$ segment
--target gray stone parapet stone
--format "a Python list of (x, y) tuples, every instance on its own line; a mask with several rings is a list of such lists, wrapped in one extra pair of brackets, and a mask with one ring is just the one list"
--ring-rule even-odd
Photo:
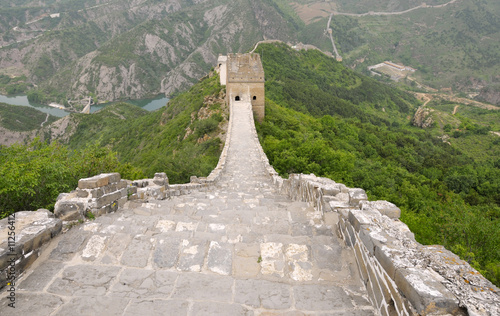
[(57, 217), (66, 222), (84, 219), (88, 212), (91, 212), (94, 216), (98, 216), (115, 211), (127, 201), (128, 196), (127, 181), (121, 179), (120, 173), (105, 173), (90, 178), (80, 179), (76, 190), (69, 193), (65, 193), (60, 195), (54, 207), (54, 213)]
[(61, 232), (62, 226), (62, 221), (56, 218), (50, 211), (44, 209), (40, 209), (36, 211), (25, 211), (15, 213), (9, 217), (0, 220), (0, 236), (5, 236), (5, 240), (2, 240), (0, 246), (0, 288), (11, 285), (14, 286), (17, 278), (21, 274), (40, 256), (42, 245), (50, 240)]
[[(325, 219), (332, 212), (337, 213), (339, 218), (337, 230), (348, 246), (353, 247), (359, 271), (369, 294), (373, 306), (377, 308), (381, 315), (486, 315), (495, 316), (500, 315), (500, 290), (463, 260), (441, 246), (425, 246), (415, 241), (414, 236), (407, 226), (399, 220), (402, 211), (395, 205), (387, 201), (369, 201), (365, 191), (357, 188), (352, 189), (330, 179), (302, 174), (291, 174), (288, 179), (281, 178), (271, 165), (262, 148), (259, 147), (261, 158), (272, 181), (279, 190), (293, 199), (312, 203)], [(258, 137), (254, 128), (254, 137)]]

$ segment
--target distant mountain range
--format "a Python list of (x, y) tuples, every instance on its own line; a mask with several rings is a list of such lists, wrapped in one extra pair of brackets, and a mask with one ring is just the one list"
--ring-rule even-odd
[[(401, 63), (418, 69), (413, 76), (420, 82), (438, 89), (450, 88), (455, 91), (478, 96), (482, 100), (496, 104), (500, 101), (500, 4), (495, 0), (414, 0), (394, 1), (342, 0), (326, 1), (304, 0), (211, 0), (126, 0), (122, 1), (74, 0), (8, 1), (0, 0), (0, 91), (14, 93), (24, 92), (28, 89), (38, 88), (37, 100), (43, 102), (59, 102), (92, 96), (100, 101), (144, 98), (162, 93), (172, 94), (193, 84), (214, 65), (219, 54), (248, 51), (260, 39), (277, 39), (286, 42), (312, 44), (325, 51), (333, 51), (326, 29), (329, 16), (335, 11), (330, 27), (344, 64), (361, 72), (366, 72), (368, 66), (387, 60)], [(376, 13), (400, 12), (416, 8), (404, 14), (385, 15)], [(370, 13), (364, 16), (342, 15)], [(443, 8), (431, 7), (446, 4)]]
[(0, 12), (0, 29), (1, 35), (0, 66), (7, 75), (26, 75), (28, 82), (38, 86), (47, 94), (60, 99), (85, 97), (94, 94), (101, 101), (133, 98), (137, 99), (164, 93), (169, 94), (192, 85), (214, 65), (220, 53), (248, 51), (257, 41), (267, 38), (290, 40), (296, 31), (277, 11), (271, 1), (249, 0), (186, 1), (180, 0), (173, 1), (131, 0), (107, 2), (84, 0), (80, 1), (44, 1), (11, 7), (2, 5)]

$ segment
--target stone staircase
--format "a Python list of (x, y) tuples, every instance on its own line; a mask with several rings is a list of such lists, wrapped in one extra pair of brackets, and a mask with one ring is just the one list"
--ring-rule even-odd
[(110, 213), (79, 225), (52, 240), (40, 257), (18, 282), (16, 296), (16, 309), (6, 307), (8, 300), (2, 299), (2, 315), (240, 315), (376, 315), (359, 276), (352, 249), (346, 247), (336, 234), (334, 228), (337, 224), (335, 217), (325, 219), (308, 203), (294, 201), (278, 193), (266, 171), (260, 155), (258, 141), (251, 132), (253, 122), (250, 103), (236, 102), (232, 115), (232, 127), (226, 165), (218, 181), (210, 187), (193, 191), (189, 195), (173, 196), (165, 200), (129, 201), (116, 212)]
[[(294, 174), (282, 179), (269, 163), (258, 141), (253, 121), (251, 101), (230, 101), (231, 116), (225, 145), (217, 166), (207, 178), (191, 177), (191, 183), (170, 185), (166, 174), (159, 172), (154, 178), (130, 182), (122, 180), (119, 174), (104, 174), (81, 180), (77, 190), (59, 197), (53, 214), (46, 210), (19, 213), (0, 221), (0, 236), (9, 236), (15, 231), (15, 239), (0, 240), (0, 308), (0, 315), (391, 315), (500, 315), (500, 290), (483, 277), (466, 262), (441, 246), (425, 246), (417, 243), (408, 227), (399, 220), (400, 209), (388, 201), (369, 201), (365, 191), (312, 175)], [(76, 225), (60, 235), (63, 221)], [(98, 218), (84, 222), (85, 216)]]

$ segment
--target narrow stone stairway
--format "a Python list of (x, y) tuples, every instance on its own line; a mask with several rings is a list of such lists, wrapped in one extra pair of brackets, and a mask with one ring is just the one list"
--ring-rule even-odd
[(140, 202), (128, 201), (125, 208), (72, 228), (66, 233), (54, 239), (42, 255), (18, 282), (16, 309), (1, 306), (1, 315), (311, 315), (375, 315), (358, 274), (352, 250), (345, 247), (337, 237), (334, 228), (335, 222), (325, 223), (313, 208), (306, 203), (293, 201), (277, 192), (268, 177), (258, 149), (259, 144), (254, 132), (251, 105), (246, 102), (234, 102), (231, 113), (232, 119), (230, 143), (226, 164), (220, 181), (208, 190), (159, 201)]

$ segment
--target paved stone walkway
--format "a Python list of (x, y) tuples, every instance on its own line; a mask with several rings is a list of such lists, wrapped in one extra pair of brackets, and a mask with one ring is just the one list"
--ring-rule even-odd
[(251, 132), (251, 107), (249, 103), (236, 102), (232, 115), (234, 122), (226, 166), (222, 179), (212, 192), (201, 192), (150, 203), (129, 202), (128, 208), (75, 227), (55, 239), (18, 283), (15, 310), (7, 307), (6, 292), (2, 293), (1, 315), (349, 315), (375, 315), (359, 278), (352, 251), (344, 247), (330, 227), (315, 212), (308, 204), (291, 200), (278, 194), (267, 176), (258, 152), (258, 142)]

